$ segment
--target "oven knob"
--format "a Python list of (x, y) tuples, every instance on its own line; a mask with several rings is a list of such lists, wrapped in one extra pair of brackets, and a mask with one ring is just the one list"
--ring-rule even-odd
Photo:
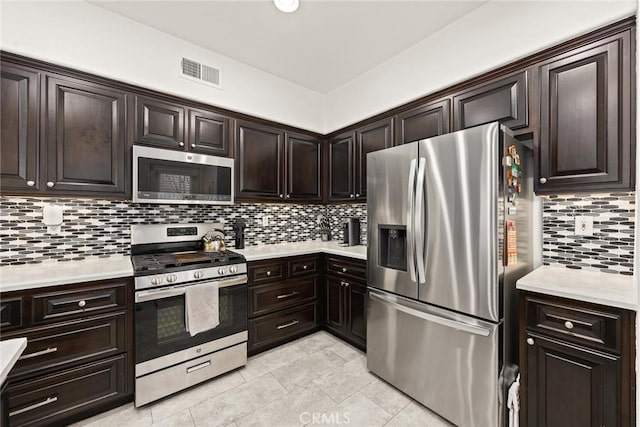
[(160, 277), (155, 277), (151, 279), (151, 284), (154, 285), (160, 285), (162, 282), (162, 278)]
[(237, 273), (238, 269), (237, 266), (231, 266), (229, 269), (230, 273)]
[(199, 279), (203, 277), (203, 272), (201, 271), (195, 271), (194, 273), (194, 277), (197, 279)]
[(177, 276), (175, 274), (171, 274), (166, 277), (167, 282), (172, 283), (176, 281), (177, 280)]
[(225, 273), (225, 269), (221, 267), (218, 270), (218, 274), (220, 275), (224, 275)]

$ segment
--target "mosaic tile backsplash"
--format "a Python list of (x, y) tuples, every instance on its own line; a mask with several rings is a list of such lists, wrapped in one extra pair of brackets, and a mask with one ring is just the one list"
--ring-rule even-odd
[[(579, 269), (592, 270), (629, 275), (633, 275), (635, 215), (635, 193), (623, 193), (551, 196), (543, 200), (543, 264)], [(574, 235), (575, 216), (593, 216), (594, 232), (593, 236)]]
[[(341, 223), (348, 218), (355, 217), (361, 219), (361, 241), (366, 244), (366, 204), (315, 205), (239, 204), (231, 206), (206, 206), (150, 205), (121, 201), (94, 199), (0, 197), (0, 265), (35, 263), (50, 260), (72, 260), (95, 256), (128, 255), (130, 244), (129, 225), (134, 224), (151, 224), (175, 222), (223, 222), (228, 244), (233, 247), (233, 233), (231, 226), (237, 217), (247, 219), (246, 245), (300, 241), (319, 238), (318, 215), (329, 217), (333, 240), (341, 239)], [(553, 196), (543, 199), (543, 260), (544, 264), (633, 275), (635, 212), (635, 193), (612, 193), (612, 194)], [(62, 205), (64, 209), (64, 222), (60, 234), (48, 234), (41, 221), (42, 206), (51, 203)], [(594, 216), (594, 236), (574, 236), (573, 231), (575, 215)], [(269, 216), (269, 227), (262, 227), (262, 217)]]

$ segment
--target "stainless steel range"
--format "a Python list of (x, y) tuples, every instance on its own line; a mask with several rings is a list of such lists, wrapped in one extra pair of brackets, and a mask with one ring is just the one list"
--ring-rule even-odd
[[(132, 253), (135, 281), (135, 373), (136, 381), (135, 406), (141, 406), (229, 371), (245, 365), (247, 358), (247, 268), (243, 255), (230, 251), (206, 252), (202, 250), (202, 237), (213, 230), (220, 230), (221, 224), (196, 224), (133, 225), (131, 229)], [(188, 312), (185, 298), (190, 286), (215, 283), (218, 287), (218, 325), (192, 336), (188, 327)]]

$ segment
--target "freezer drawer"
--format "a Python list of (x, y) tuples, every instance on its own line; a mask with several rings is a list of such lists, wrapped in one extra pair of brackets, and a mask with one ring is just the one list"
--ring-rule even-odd
[(499, 426), (501, 422), (499, 399), (499, 330), (501, 325), (482, 321), (387, 293), (369, 288), (367, 342), (367, 366), (369, 370), (458, 426)]

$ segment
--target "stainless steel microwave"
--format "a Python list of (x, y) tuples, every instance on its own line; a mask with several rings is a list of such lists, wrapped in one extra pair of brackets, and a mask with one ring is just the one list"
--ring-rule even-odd
[(232, 204), (234, 191), (234, 159), (141, 146), (133, 146), (133, 201), (143, 203), (166, 204)]

